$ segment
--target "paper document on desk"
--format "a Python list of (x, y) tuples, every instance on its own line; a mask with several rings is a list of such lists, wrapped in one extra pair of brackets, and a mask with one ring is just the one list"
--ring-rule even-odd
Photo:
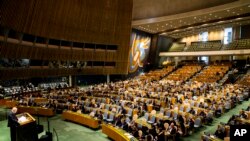
[(21, 122), (26, 122), (27, 120), (28, 119), (24, 116), (21, 116), (18, 120), (18, 122), (23, 123)]
[(128, 133), (123, 134), (126, 135), (129, 139), (134, 137), (134, 136)]

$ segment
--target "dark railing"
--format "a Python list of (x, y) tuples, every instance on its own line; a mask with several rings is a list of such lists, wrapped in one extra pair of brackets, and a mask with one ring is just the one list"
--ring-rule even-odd
[(58, 135), (54, 127), (53, 130), (53, 135), (55, 135), (56, 139), (56, 141), (59, 141)]

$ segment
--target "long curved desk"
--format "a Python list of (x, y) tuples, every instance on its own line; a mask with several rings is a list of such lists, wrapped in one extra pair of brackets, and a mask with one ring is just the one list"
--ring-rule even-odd
[(64, 111), (62, 114), (62, 118), (65, 120), (71, 121), (76, 123), (90, 127), (94, 129), (95, 129), (99, 128), (99, 120), (91, 117), (92, 116), (86, 115), (88, 114), (83, 114), (75, 112), (69, 111)]
[(125, 131), (121, 129), (108, 124), (103, 124), (102, 127), (102, 132), (112, 139), (116, 141), (139, 141), (136, 138)]
[(25, 106), (18, 106), (18, 113), (21, 113), (26, 112), (32, 115), (48, 116), (54, 116), (55, 114), (53, 110), (54, 109), (48, 108), (39, 107)]

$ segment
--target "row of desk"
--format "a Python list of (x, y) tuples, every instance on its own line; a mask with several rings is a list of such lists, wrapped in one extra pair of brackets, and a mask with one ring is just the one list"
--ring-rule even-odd
[[(65, 120), (71, 121), (82, 125), (90, 127), (94, 129), (100, 128), (99, 127), (99, 120), (88, 115), (70, 111), (64, 111), (62, 115), (62, 118)], [(110, 124), (102, 124), (102, 132), (108, 136), (110, 138), (117, 141), (129, 141), (133, 140), (134, 141), (138, 141), (135, 137), (125, 131)]]
[(99, 120), (90, 116), (86, 114), (77, 113), (77, 112), (68, 111), (64, 111), (62, 114), (62, 118), (65, 120), (71, 121), (76, 123), (90, 127), (94, 129), (100, 128), (99, 127)]
[(49, 108), (38, 107), (26, 106), (19, 106), (17, 107), (18, 109), (18, 113), (22, 113), (26, 112), (32, 115), (46, 116), (51, 117), (49, 116), (53, 116), (55, 115), (55, 111), (54, 113), (53, 109)]
[(121, 129), (108, 124), (103, 124), (102, 127), (102, 132), (108, 136), (110, 138), (116, 141), (138, 141), (135, 137), (125, 131)]

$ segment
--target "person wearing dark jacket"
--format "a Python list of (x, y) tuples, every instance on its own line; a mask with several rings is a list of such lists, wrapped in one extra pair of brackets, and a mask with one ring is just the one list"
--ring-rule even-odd
[(8, 116), (8, 127), (10, 127), (10, 129), (11, 141), (16, 141), (16, 126), (17, 128), (20, 124), (19, 125), (18, 120), (16, 116), (17, 110), (16, 106), (15, 108), (14, 106)]

